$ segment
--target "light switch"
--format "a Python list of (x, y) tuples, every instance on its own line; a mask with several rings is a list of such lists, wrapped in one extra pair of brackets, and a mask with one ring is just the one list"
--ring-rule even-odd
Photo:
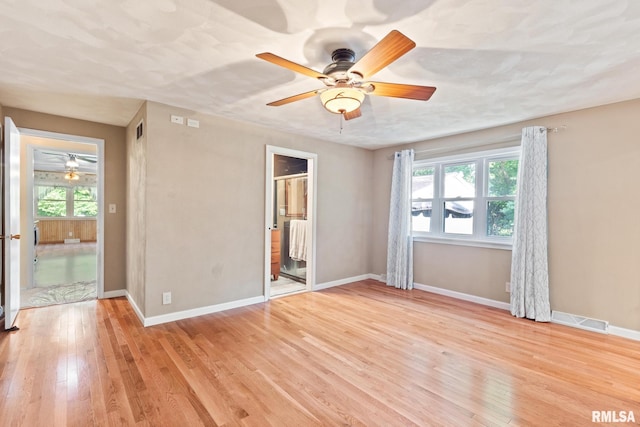
[(109, 209), (109, 213), (116, 213), (116, 204), (109, 204), (108, 211)]

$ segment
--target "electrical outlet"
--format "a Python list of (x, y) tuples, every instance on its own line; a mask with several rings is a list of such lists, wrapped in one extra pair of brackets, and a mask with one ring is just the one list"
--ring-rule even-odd
[(511, 290), (511, 286), (510, 282), (506, 282), (505, 290), (506, 292), (510, 292)]
[(116, 213), (116, 204), (109, 204), (108, 207), (109, 213)]
[(73, 236), (73, 232), (70, 231), (68, 234), (70, 238), (71, 237)]
[(184, 117), (175, 115), (171, 115), (171, 122), (177, 124), (183, 125), (184, 123)]
[(163, 292), (163, 305), (166, 305), (171, 304), (171, 292)]

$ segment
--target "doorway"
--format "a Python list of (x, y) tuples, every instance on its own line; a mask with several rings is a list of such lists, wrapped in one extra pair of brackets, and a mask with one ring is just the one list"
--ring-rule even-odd
[(265, 246), (265, 299), (312, 290), (315, 282), (315, 216), (316, 172), (317, 154), (310, 153), (270, 146), (267, 147), (265, 214), (266, 221)]
[(21, 129), (24, 161), (21, 173), (24, 178), (23, 217), (26, 230), (33, 230), (32, 238), (24, 240), (24, 249), (21, 259), (24, 280), (21, 287), (21, 308), (28, 308), (95, 299), (103, 296), (102, 266), (103, 182), (103, 141), (90, 138)]

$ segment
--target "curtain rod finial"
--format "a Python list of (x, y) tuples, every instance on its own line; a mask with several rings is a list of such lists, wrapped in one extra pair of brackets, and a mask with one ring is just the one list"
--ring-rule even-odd
[(559, 132), (567, 129), (567, 126), (565, 125), (561, 125), (561, 126), (550, 128), (546, 128), (546, 129), (548, 132), (557, 133)]

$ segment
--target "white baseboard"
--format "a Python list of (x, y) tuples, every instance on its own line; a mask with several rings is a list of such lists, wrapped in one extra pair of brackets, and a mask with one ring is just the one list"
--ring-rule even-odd
[(374, 279), (377, 275), (369, 274), (361, 275), (343, 279), (336, 280), (334, 281), (317, 284), (313, 287), (313, 291), (321, 290), (354, 282), (369, 279)]
[[(141, 311), (129, 293), (123, 290), (121, 295), (126, 295), (136, 314), (145, 327), (199, 316), (265, 302), (265, 297), (261, 296), (219, 304), (160, 315), (145, 318)], [(313, 290), (319, 290), (341, 285), (367, 279), (374, 279), (380, 276), (369, 274), (365, 274), (358, 276), (352, 277), (324, 283), (316, 285)], [(105, 294), (105, 298), (112, 297), (121, 296), (120, 291), (112, 291)]]
[(144, 327), (145, 326), (145, 320), (144, 316), (142, 312), (132, 297), (127, 290), (126, 295), (127, 299), (132, 307), (137, 316), (140, 320)]
[[(484, 305), (505, 310), (510, 311), (510, 304), (508, 303), (498, 301), (472, 295), (421, 284), (414, 283), (414, 288), (416, 289), (451, 297)], [(640, 341), (640, 331), (632, 330), (614, 326), (609, 324), (608, 329), (608, 334), (639, 341)]]
[(219, 304), (181, 311), (145, 318), (143, 318), (143, 324), (145, 327), (199, 316), (246, 306), (265, 302), (264, 296), (259, 296), (250, 298)]
[(414, 288), (420, 290), (450, 297), (475, 303), (505, 310), (510, 310), (510, 304), (508, 303), (468, 294), (427, 285), (416, 283), (414, 281)]
[(127, 296), (127, 292), (125, 288), (120, 290), (108, 291), (103, 292), (103, 294), (102, 298), (106, 299), (107, 298), (111, 298), (122, 297)]
[[(505, 310), (510, 310), (510, 304), (503, 302), (489, 299), (459, 292), (417, 283), (414, 282), (414, 289), (420, 290), (450, 297), (493, 307)], [(369, 279), (377, 280), (385, 284), (387, 280), (383, 280), (383, 275), (369, 274)]]
[(633, 330), (609, 325), (608, 332), (609, 330), (609, 334), (638, 341), (640, 341), (640, 331)]
[[(203, 315), (265, 302), (264, 296), (255, 297), (204, 307), (145, 318), (136, 303), (126, 290), (106, 291), (103, 298), (110, 298), (126, 296), (134, 311), (145, 327)], [(414, 283), (414, 289), (429, 292), (475, 303), (509, 311), (510, 303), (503, 302), (455, 291), (422, 284)], [(368, 279), (378, 280), (384, 283), (381, 275), (373, 274), (365, 274), (348, 278), (317, 284), (313, 290), (320, 290)], [(635, 340), (640, 341), (640, 331), (633, 330), (609, 325), (608, 330), (609, 334)]]
[(552, 318), (551, 323), (561, 324), (562, 325), (576, 328), (593, 332), (612, 335), (633, 340), (640, 341), (640, 331), (633, 330), (614, 326), (605, 321), (599, 321), (607, 323), (606, 330), (602, 331), (591, 328), (587, 328), (583, 327), (578, 324), (560, 321)]

